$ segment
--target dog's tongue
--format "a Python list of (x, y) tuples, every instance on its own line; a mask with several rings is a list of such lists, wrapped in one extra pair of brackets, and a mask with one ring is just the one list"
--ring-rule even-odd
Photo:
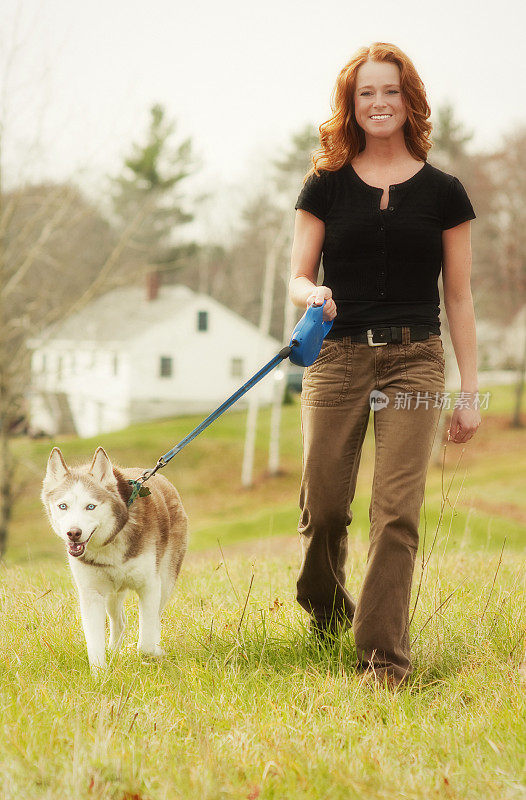
[(85, 547), (84, 543), (68, 543), (68, 550), (71, 555), (75, 557), (78, 557), (84, 553)]

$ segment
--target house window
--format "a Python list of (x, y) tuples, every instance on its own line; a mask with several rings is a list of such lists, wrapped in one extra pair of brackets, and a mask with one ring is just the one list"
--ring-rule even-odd
[(57, 376), (59, 379), (62, 378), (63, 368), (63, 360), (62, 356), (58, 356), (57, 359)]
[(208, 311), (198, 311), (197, 322), (197, 327), (198, 331), (208, 331)]
[(232, 358), (231, 363), (231, 377), (243, 377), (243, 359), (239, 358)]
[(112, 362), (113, 370), (113, 375), (116, 376), (118, 375), (118, 356), (114, 354)]
[(173, 361), (171, 357), (161, 356), (160, 359), (160, 364), (159, 377), (172, 377), (173, 373)]
[(41, 372), (45, 373), (46, 371), (46, 355), (44, 352), (41, 356)]

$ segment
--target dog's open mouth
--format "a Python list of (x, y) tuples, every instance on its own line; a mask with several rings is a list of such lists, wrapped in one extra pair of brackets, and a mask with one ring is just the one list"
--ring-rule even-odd
[(75, 557), (80, 557), (85, 552), (86, 546), (95, 531), (97, 526), (96, 526), (84, 542), (68, 542), (67, 547), (69, 554)]

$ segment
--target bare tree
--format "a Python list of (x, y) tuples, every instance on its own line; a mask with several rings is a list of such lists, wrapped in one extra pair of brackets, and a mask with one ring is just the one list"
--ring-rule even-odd
[[(287, 218), (282, 217), (278, 224), (268, 228), (268, 243), (265, 254), (264, 280), (259, 325), (259, 331), (261, 340), (270, 334), (270, 325), (272, 314), (272, 303), (277, 266), (279, 257), (282, 250), (284, 233), (288, 222)], [(251, 486), (253, 481), (253, 470), (255, 442), (259, 404), (259, 393), (256, 388), (249, 396), (249, 400), (241, 482), (244, 487)], [(255, 363), (259, 362), (259, 353), (256, 353)]]
[[(280, 470), (280, 444), (281, 422), (281, 412), (287, 386), (288, 375), (290, 368), (290, 363), (287, 358), (280, 367), (281, 375), (281, 380), (275, 382), (270, 424), (268, 467), (268, 471), (271, 476), (279, 474)], [(284, 313), (284, 331), (283, 344), (288, 344), (297, 316), (297, 311), (291, 301), (287, 298), (285, 302)], [(288, 283), (288, 270), (287, 272), (287, 285)]]
[[(526, 308), (526, 125), (504, 137), (502, 149), (496, 160), (499, 184), (499, 218), (501, 237), (500, 257), (497, 262), (498, 279), (498, 289), (495, 293), (494, 300), (499, 309), (499, 315), (505, 314), (507, 320), (519, 317), (519, 312)], [(526, 314), (523, 314), (524, 324), (521, 338), (517, 342), (517, 353), (515, 361), (517, 371), (516, 396), (511, 422), (512, 427), (522, 427), (521, 409), (526, 377)]]
[[(23, 54), (29, 49), (30, 23), (23, 22), (20, 8), (11, 30), (2, 32), (2, 81), (0, 89), (0, 323), (2, 334), (0, 341), (0, 558), (5, 552), (14, 493), (15, 466), (10, 443), (13, 433), (23, 425), (26, 411), (25, 403), (30, 373), (29, 337), (50, 335), (54, 324), (83, 306), (99, 294), (123, 283), (139, 280), (150, 262), (168, 269), (179, 256), (178, 248), (169, 239), (167, 230), (192, 218), (179, 201), (175, 187), (185, 177), (191, 157), (189, 140), (184, 141), (174, 153), (165, 147), (174, 125), (165, 121), (163, 108), (152, 108), (151, 136), (144, 149), (136, 148), (127, 163), (130, 172), (122, 177), (117, 195), (115, 224), (107, 220), (94, 204), (89, 202), (72, 180), (58, 184), (52, 181), (36, 181), (27, 176), (39, 172), (39, 165), (31, 154), (42, 150), (44, 116), (47, 110), (45, 99), (45, 73), (33, 74), (30, 82), (22, 83), (18, 73)], [(30, 131), (34, 141), (24, 144), (24, 160), (19, 158), (12, 124), (17, 118), (14, 103), (32, 110)], [(166, 192), (172, 189), (172, 205), (166, 203)], [(175, 160), (183, 168), (178, 171), (170, 170)], [(10, 184), (6, 180), (6, 161), (10, 166)], [(152, 191), (140, 191), (145, 182)], [(131, 257), (140, 250), (140, 257)]]
[[(293, 136), (289, 150), (274, 162), (276, 191), (279, 195), (284, 217), (290, 220), (284, 231), (283, 244), (276, 290), (283, 296), (283, 327), (282, 338), (283, 344), (288, 344), (293, 329), (299, 315), (298, 309), (293, 305), (288, 296), (288, 290), (290, 274), (290, 256), (292, 241), (294, 204), (301, 187), (303, 178), (310, 167), (310, 158), (312, 151), (319, 145), (314, 126), (309, 125)], [(270, 425), (268, 469), (270, 475), (277, 475), (280, 470), (280, 452), (281, 412), (287, 385), (290, 363), (287, 358), (280, 369), (284, 379), (275, 383)]]
[[(297, 314), (288, 297), (290, 247), (292, 238), (294, 202), (301, 187), (301, 181), (309, 167), (310, 155), (317, 142), (313, 127), (308, 126), (293, 137), (289, 151), (271, 163), (271, 167), (274, 171), (268, 188), (265, 203), (270, 212), (266, 214), (265, 240), (263, 249), (264, 257), (263, 283), (260, 299), (259, 331), (262, 337), (272, 333), (287, 344)], [(281, 367), (285, 380), (275, 382), (271, 412), (268, 465), (269, 474), (274, 475), (279, 471), (281, 408), (285, 391), (288, 366), (287, 362)], [(242, 485), (246, 487), (252, 485), (255, 442), (259, 401), (258, 392), (254, 391), (249, 398), (242, 476)], [(260, 231), (262, 219), (259, 213), (256, 221)], [(254, 219), (249, 213), (248, 219)]]
[(0, 183), (0, 322), (2, 332), (0, 343), (0, 557), (5, 553), (14, 495), (15, 466), (10, 444), (13, 434), (23, 425), (26, 415), (25, 401), (30, 377), (30, 352), (27, 346), (28, 338), (46, 331), (50, 336), (54, 324), (83, 306), (101, 292), (134, 278), (122, 263), (121, 255), (147, 209), (141, 209), (120, 236), (116, 235), (94, 206), (88, 203), (77, 188), (71, 184), (38, 186), (2, 192)]
[[(469, 141), (473, 138), (473, 134), (465, 132), (462, 124), (456, 121), (454, 117), (454, 110), (450, 103), (446, 103), (438, 108), (433, 133), (433, 147), (429, 154), (431, 161), (439, 168), (456, 175), (467, 185), (470, 195), (470, 165), (466, 150)], [(431, 464), (439, 465), (442, 457), (442, 445), (444, 438), (447, 419), (447, 414), (441, 413), (430, 457)], [(447, 339), (445, 343), (446, 357), (446, 389), (450, 382), (450, 375), (453, 370), (448, 366), (453, 364), (453, 352)], [(448, 320), (446, 316), (442, 320), (442, 329), (449, 333)], [(441, 296), (441, 306), (443, 307), (443, 290), (440, 284), (439, 289)]]

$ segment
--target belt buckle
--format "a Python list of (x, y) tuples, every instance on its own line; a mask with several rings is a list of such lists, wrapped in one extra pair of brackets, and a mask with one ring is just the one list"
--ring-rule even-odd
[(386, 345), (389, 343), (387, 342), (379, 342), (377, 343), (373, 341), (373, 330), (368, 328), (367, 333), (367, 339), (369, 346), (381, 346)]

